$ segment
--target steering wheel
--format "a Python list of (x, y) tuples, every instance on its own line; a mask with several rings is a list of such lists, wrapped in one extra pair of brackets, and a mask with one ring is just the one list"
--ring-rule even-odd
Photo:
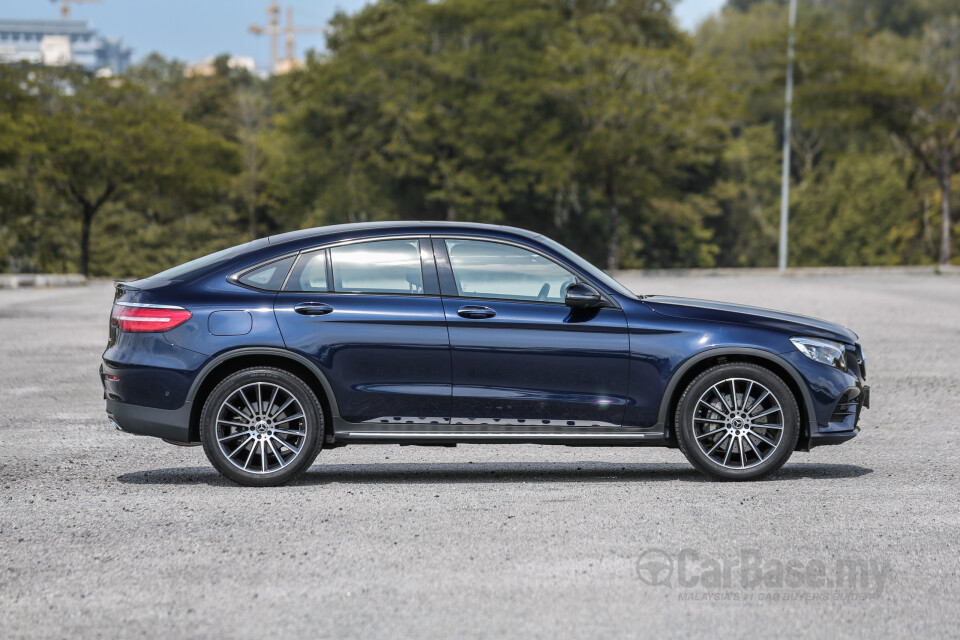
[(544, 283), (539, 292), (537, 300), (542, 301), (546, 301), (550, 290), (550, 283)]

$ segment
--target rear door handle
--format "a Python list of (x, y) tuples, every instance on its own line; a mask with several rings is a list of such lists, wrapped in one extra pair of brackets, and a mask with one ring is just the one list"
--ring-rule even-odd
[(324, 303), (316, 302), (303, 302), (294, 306), (294, 311), (301, 315), (314, 316), (329, 314), (334, 310), (331, 306)]
[(477, 305), (466, 305), (458, 309), (458, 315), (464, 318), (475, 319), (481, 319), (494, 317), (496, 313), (494, 310), (488, 307)]

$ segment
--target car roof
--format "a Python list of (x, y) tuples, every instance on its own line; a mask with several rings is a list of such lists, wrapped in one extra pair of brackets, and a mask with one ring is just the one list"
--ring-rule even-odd
[(387, 232), (401, 234), (446, 234), (460, 232), (474, 233), (483, 232), (506, 236), (517, 236), (530, 239), (538, 238), (541, 234), (510, 226), (465, 222), (431, 221), (380, 221), (376, 222), (349, 223), (325, 226), (293, 231), (267, 237), (270, 246), (292, 242), (324, 238), (334, 236), (348, 236), (355, 233), (360, 237), (375, 236), (379, 232)]

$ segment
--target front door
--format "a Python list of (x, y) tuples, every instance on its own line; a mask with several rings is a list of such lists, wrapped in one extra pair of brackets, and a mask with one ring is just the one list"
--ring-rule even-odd
[(619, 307), (577, 311), (564, 305), (565, 288), (579, 279), (564, 267), (539, 253), (511, 244), (483, 240), (447, 238), (433, 240), (441, 262), (451, 273), (455, 291), (444, 291), (443, 307), (449, 331), (453, 381), (452, 424), (569, 429), (587, 427), (620, 428), (628, 390), (629, 342), (625, 314)]
[(451, 364), (444, 314), (428, 239), (422, 240), (428, 264), (421, 265), (420, 238), (401, 238), (349, 243), (301, 253), (275, 303), (276, 316), (287, 348), (309, 357), (322, 371), (331, 385), (341, 417), (351, 423), (447, 424), (449, 420)]

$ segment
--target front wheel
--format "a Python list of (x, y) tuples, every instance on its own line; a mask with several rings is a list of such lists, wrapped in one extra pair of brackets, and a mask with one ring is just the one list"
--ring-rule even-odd
[(768, 369), (749, 363), (727, 363), (712, 367), (695, 378), (685, 390), (679, 402), (675, 421), (679, 446), (690, 462), (698, 469), (716, 478), (731, 480), (755, 479), (767, 475), (780, 468), (791, 455), (797, 444), (800, 428), (800, 414), (795, 397), (783, 380)]
[(313, 463), (322, 445), (324, 426), (323, 412), (316, 395), (304, 381), (287, 371), (270, 367), (256, 367), (239, 371), (228, 376), (215, 387), (206, 400), (200, 418), (200, 435), (204, 450), (209, 460), (223, 475), (239, 484), (250, 486), (273, 486), (287, 482), (305, 471)]

